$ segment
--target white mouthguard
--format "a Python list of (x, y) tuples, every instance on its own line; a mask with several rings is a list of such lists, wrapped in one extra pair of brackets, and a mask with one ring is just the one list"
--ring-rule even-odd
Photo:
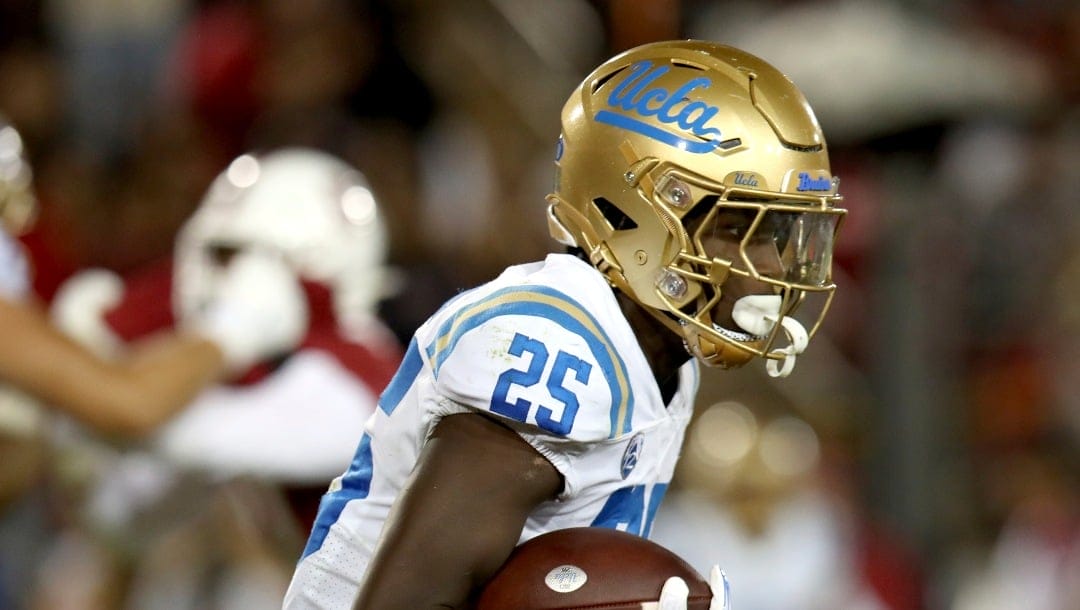
[[(777, 321), (782, 301), (780, 295), (748, 295), (737, 300), (733, 308), (732, 316), (737, 325), (747, 332), (762, 337), (770, 334)], [(780, 319), (781, 326), (789, 342), (788, 346), (772, 352), (786, 355), (781, 360), (771, 359), (766, 360), (766, 370), (771, 377), (787, 377), (795, 367), (796, 355), (804, 351), (808, 344), (808, 334), (804, 327), (794, 318), (785, 316)]]

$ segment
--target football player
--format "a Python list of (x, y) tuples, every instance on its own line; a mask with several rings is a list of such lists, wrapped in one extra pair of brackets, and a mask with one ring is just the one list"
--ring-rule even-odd
[[(341, 159), (316, 149), (294, 147), (240, 155), (218, 176), (178, 235), (172, 264), (153, 267), (126, 280), (122, 299), (104, 310), (94, 308), (95, 285), (109, 276), (98, 269), (84, 272), (63, 285), (52, 305), (60, 326), (89, 345), (106, 350), (167, 328), (173, 321), (197, 317), (238, 263), (253, 255), (280, 260), (303, 287), (309, 319), (305, 335), (293, 349), (202, 390), (189, 405), (138, 447), (93, 448), (98, 462), (83, 514), (97, 533), (104, 532), (133, 548), (131, 604), (158, 597), (186, 569), (188, 589), (170, 588), (171, 599), (217, 599), (222, 608), (230, 587), (221, 584), (260, 565), (260, 594), (280, 600), (327, 481), (349, 465), (356, 443), (356, 432), (374, 410), (378, 392), (391, 380), (403, 353), (395, 336), (375, 315), (376, 306), (386, 289), (388, 238), (382, 211), (363, 174)], [(190, 532), (207, 529), (210, 514), (224, 517), (216, 526), (231, 530), (232, 515), (274, 515), (245, 523), (258, 542), (240, 553), (228, 538), (191, 536)], [(175, 553), (177, 544), (185, 546), (186, 565), (170, 563), (164, 568), (151, 558)], [(268, 509), (286, 499), (292, 514), (274, 513)], [(208, 562), (218, 566), (212, 578), (202, 576)], [(230, 511), (210, 510), (225, 497)], [(140, 535), (133, 522), (154, 523)], [(146, 493), (147, 480), (154, 480), (153, 493)]]
[(383, 214), (364, 175), (345, 161), (316, 149), (288, 148), (238, 157), (217, 179), (178, 236), (174, 267), (173, 304), (179, 320), (198, 315), (236, 260), (255, 252), (277, 257), (303, 282), (309, 315), (308, 331), (286, 359), (253, 383), (218, 387), (200, 396), (195, 404), (161, 432), (157, 445), (178, 460), (196, 465), (219, 459), (218, 468), (254, 474), (290, 484), (321, 485), (347, 465), (357, 442), (353, 431), (374, 411), (376, 398), (400, 364), (402, 349), (393, 334), (377, 317), (375, 308), (389, 286), (387, 269), (388, 233)]
[[(642, 45), (613, 57), (587, 76), (565, 105), (555, 156), (556, 181), (547, 216), (552, 235), (569, 249), (534, 263), (510, 267), (495, 280), (454, 297), (417, 330), (401, 366), (362, 433), (351, 467), (330, 485), (284, 601), (284, 608), (418, 609), (464, 607), (518, 544), (545, 531), (581, 525), (615, 528), (647, 536), (674, 469), (699, 384), (699, 364), (727, 369), (760, 358), (773, 376), (788, 375), (826, 313), (835, 287), (830, 276), (833, 240), (843, 213), (820, 126), (800, 90), (774, 66), (738, 49), (702, 41), (668, 41)], [(675, 578), (660, 595), (664, 608), (685, 607), (685, 583)], [(725, 580), (713, 569), (714, 609), (726, 605)]]
[[(223, 475), (246, 474), (292, 486), (318, 485), (320, 496), (326, 482), (348, 465), (357, 441), (354, 432), (374, 410), (377, 393), (388, 383), (401, 360), (402, 351), (391, 331), (376, 317), (375, 309), (387, 286), (387, 227), (364, 175), (343, 160), (319, 150), (296, 147), (239, 156), (215, 179), (194, 213), (178, 233), (173, 264), (131, 280), (119, 302), (95, 309), (95, 287), (108, 275), (94, 269), (75, 276), (61, 287), (52, 307), (58, 325), (83, 342), (103, 350), (154, 333), (176, 322), (199, 317), (237, 266), (253, 256), (278, 261), (303, 288), (308, 321), (305, 332), (294, 348), (258, 362), (234, 378), (204, 389), (184, 411), (157, 432), (148, 446), (174, 465)], [(170, 281), (160, 282), (154, 272), (168, 272)]]
[[(278, 261), (250, 257), (222, 278), (218, 291), (207, 299), (206, 307), (190, 317), (179, 331), (160, 335), (105, 357), (71, 339), (54, 324), (46, 310), (32, 297), (29, 263), (14, 236), (32, 220), (35, 204), (31, 171), (19, 132), (5, 120), (0, 119), (0, 262), (0, 455), (0, 505), (33, 496), (26, 491), (38, 482), (43, 459), (42, 434), (46, 411), (66, 414), (98, 433), (114, 439), (145, 437), (188, 405), (201, 388), (273, 355), (289, 350), (302, 336), (306, 322), (302, 288)], [(12, 586), (6, 597), (0, 591), (0, 607), (9, 602), (19, 607), (33, 566), (28, 557), (10, 553), (25, 550), (19, 544), (0, 547), (0, 588)], [(116, 295), (116, 282), (98, 283), (93, 298), (108, 301)], [(18, 538), (24, 533), (17, 519), (5, 524)]]

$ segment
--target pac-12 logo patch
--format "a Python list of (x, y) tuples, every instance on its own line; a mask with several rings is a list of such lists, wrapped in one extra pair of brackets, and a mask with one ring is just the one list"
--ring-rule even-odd
[(621, 462), (621, 473), (622, 479), (626, 479), (636, 466), (638, 462), (644, 441), (642, 434), (637, 434), (629, 442), (624, 452)]

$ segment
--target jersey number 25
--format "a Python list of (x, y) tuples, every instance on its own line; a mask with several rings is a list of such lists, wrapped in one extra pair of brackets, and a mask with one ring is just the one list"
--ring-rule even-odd
[(530, 358), (525, 370), (511, 368), (500, 374), (491, 399), (491, 408), (493, 412), (524, 422), (528, 421), (533, 402), (520, 397), (511, 402), (507, 399), (511, 386), (531, 387), (541, 382), (545, 383), (550, 396), (563, 404), (561, 416), (556, 417), (553, 408), (539, 404), (534, 415), (536, 425), (557, 435), (567, 435), (572, 428), (579, 406), (577, 395), (564, 385), (571, 371), (577, 382), (584, 384), (588, 382), (593, 365), (561, 350), (556, 353), (553, 365), (548, 369), (549, 352), (546, 346), (541, 342), (518, 333), (513, 337), (508, 353), (519, 358), (529, 354)]

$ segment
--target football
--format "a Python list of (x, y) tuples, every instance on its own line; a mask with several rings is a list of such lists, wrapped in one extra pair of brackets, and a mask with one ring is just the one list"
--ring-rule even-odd
[(572, 610), (577, 609), (604, 610), (642, 610), (643, 603), (656, 602), (665, 581), (672, 576), (681, 576), (689, 586), (688, 610), (708, 610), (712, 595), (707, 581), (679, 556), (665, 547), (635, 535), (612, 529), (596, 527), (580, 527), (553, 531), (533, 538), (518, 546), (481, 592), (476, 606), (477, 610)]

